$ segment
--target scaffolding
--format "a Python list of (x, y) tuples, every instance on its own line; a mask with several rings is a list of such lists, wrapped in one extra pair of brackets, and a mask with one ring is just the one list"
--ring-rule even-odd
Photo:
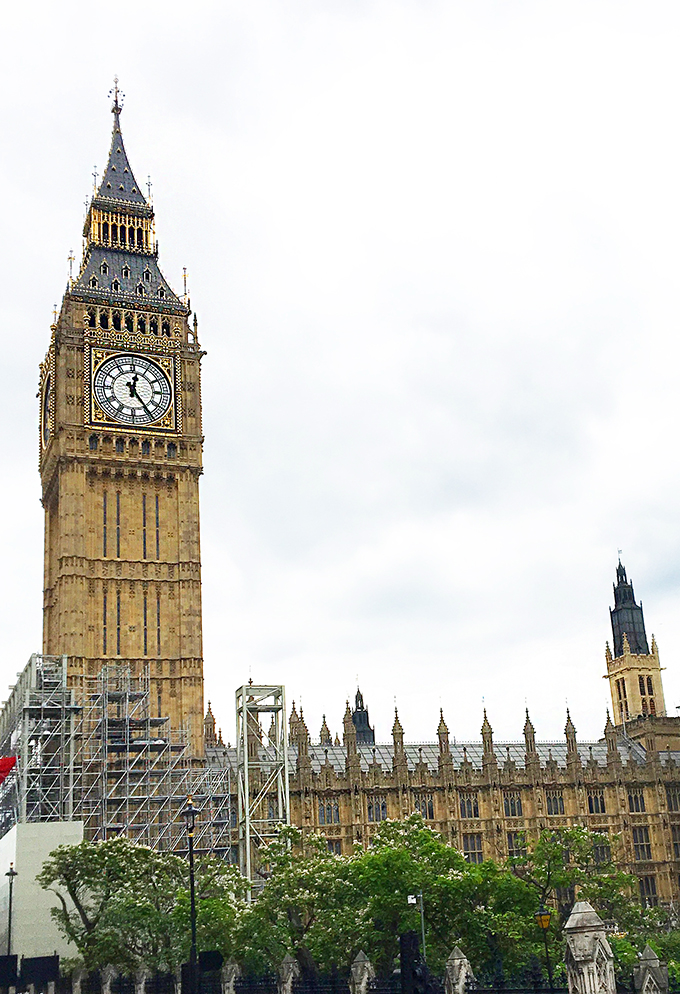
[[(290, 824), (288, 748), (284, 686), (257, 686), (250, 683), (236, 690), (237, 774), (238, 782), (238, 841), (240, 870), (248, 882), (248, 898), (265, 883), (262, 874), (263, 851), (270, 840), (275, 837), (281, 824)], [(271, 715), (266, 749), (263, 742), (264, 733), (260, 721), (260, 715)]]
[(47, 656), (33, 654), (24, 670), (20, 673), (0, 716), (0, 756), (16, 756), (17, 764), (0, 786), (0, 833), (4, 834), (16, 821), (33, 822), (73, 819), (76, 782), (76, 734), (80, 713), (73, 691), (66, 683), (67, 663), (65, 656)]
[(17, 755), (16, 767), (0, 787), (0, 835), (16, 822), (82, 819), (86, 840), (103, 840), (122, 835), (138, 843), (178, 853), (187, 847), (185, 827), (180, 814), (190, 794), (200, 814), (196, 825), (195, 850), (231, 858), (233, 847), (232, 833), (231, 770), (213, 769), (188, 754), (186, 729), (173, 730), (168, 717), (151, 715), (149, 667), (147, 663), (138, 674), (127, 664), (105, 664), (97, 675), (83, 677), (78, 692), (67, 686), (67, 658), (35, 655), (20, 676), (0, 716), (0, 755)]

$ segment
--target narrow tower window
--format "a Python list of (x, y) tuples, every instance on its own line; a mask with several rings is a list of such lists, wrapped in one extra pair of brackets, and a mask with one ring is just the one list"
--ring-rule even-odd
[(89, 447), (90, 451), (96, 451), (98, 447), (98, 439), (97, 435), (92, 434), (89, 438)]
[(104, 590), (103, 597), (103, 602), (102, 607), (103, 611), (102, 636), (102, 647), (103, 655), (107, 655), (107, 592)]
[(640, 693), (641, 695), (645, 695), (645, 680), (643, 676), (639, 674), (639, 685)]
[(148, 629), (147, 622), (148, 624), (147, 605), (147, 595), (145, 592), (143, 599), (143, 653), (146, 657), (148, 650)]
[(142, 456), (146, 456), (150, 455), (150, 444), (148, 440), (144, 440), (142, 443)]
[(116, 655), (121, 656), (121, 597), (120, 590), (117, 590), (116, 597)]
[(111, 237), (112, 243), (117, 242), (118, 238), (118, 228), (116, 224), (111, 224)]
[(167, 337), (170, 337), (170, 324), (168, 320), (164, 319), (162, 323), (162, 334)]
[(146, 322), (144, 316), (139, 316), (137, 322), (137, 327), (138, 333), (142, 334), (146, 334)]
[(649, 695), (653, 695), (654, 691), (653, 689), (653, 685), (651, 676), (647, 676), (647, 690)]
[(134, 323), (132, 314), (129, 312), (125, 314), (125, 328), (127, 332), (132, 333), (134, 329)]
[(87, 314), (87, 326), (92, 328), (96, 328), (96, 312), (94, 308), (89, 308)]
[(103, 557), (107, 557), (107, 493), (104, 491), (103, 498), (103, 502), (102, 506), (103, 518)]
[(130, 277), (130, 270), (129, 266), (125, 265), (124, 265), (121, 271), (121, 273), (122, 277), (126, 279)]
[(160, 658), (161, 652), (161, 601), (160, 594), (157, 594), (156, 601), (156, 614), (157, 654)]
[(155, 502), (155, 519), (156, 541), (156, 559), (160, 560), (160, 525), (159, 502), (159, 495), (156, 495)]
[[(147, 507), (146, 494), (142, 494), (142, 532), (143, 558), (147, 559)], [(145, 598), (145, 630), (146, 632), (146, 596)]]
[(120, 559), (120, 535), (121, 531), (120, 524), (120, 492), (116, 492), (116, 557)]
[(143, 247), (143, 232), (141, 228), (138, 228), (136, 235), (136, 241), (138, 249)]

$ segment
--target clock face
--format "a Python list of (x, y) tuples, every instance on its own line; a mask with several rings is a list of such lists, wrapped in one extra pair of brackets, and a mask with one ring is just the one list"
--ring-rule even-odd
[(51, 390), (51, 376), (47, 376), (43, 388), (41, 422), (43, 448), (47, 446), (50, 436), (50, 412)]
[(98, 404), (107, 417), (122, 424), (143, 426), (152, 424), (164, 416), (170, 408), (172, 397), (171, 384), (166, 374), (157, 363), (146, 357), (126, 353), (113, 355), (98, 366), (93, 378), (93, 391)]

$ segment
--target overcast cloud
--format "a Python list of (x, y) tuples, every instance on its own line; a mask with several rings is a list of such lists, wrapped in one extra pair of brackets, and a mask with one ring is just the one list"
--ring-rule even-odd
[(245, 680), (285, 683), (316, 737), (324, 712), (334, 733), (358, 678), (380, 741), (389, 738), (395, 698), (408, 740), (434, 739), (440, 705), (456, 738), (478, 738), (484, 703), (498, 738), (520, 739), (526, 701), (540, 739), (561, 738), (567, 699), (580, 737), (600, 737), (608, 701), (603, 655), (618, 547), (660, 646), (669, 714), (680, 701), (680, 469), (678, 462), (680, 147), (678, 132), (680, 8), (675, 2), (360, 2), (147, 2), (142, 4), (14, 3), (3, 12), (2, 191), (3, 466), (0, 595), (0, 685), (7, 685), (41, 643), (42, 517), (37, 461), (37, 367), (48, 345), (53, 303), (63, 294), (71, 247), (79, 258), (84, 200), (107, 157), (112, 123), (107, 96), (115, 72), (126, 95), (122, 132), (138, 181), (152, 177), (163, 272), (178, 290), (185, 265), (204, 349), (205, 474), (201, 491), (206, 692), (227, 738), (233, 738), (233, 692)]

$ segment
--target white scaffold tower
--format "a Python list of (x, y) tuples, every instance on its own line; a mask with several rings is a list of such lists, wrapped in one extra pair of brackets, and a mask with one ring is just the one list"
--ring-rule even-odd
[[(251, 682), (236, 690), (239, 866), (249, 885), (248, 898), (263, 885), (262, 864), (266, 863), (265, 847), (277, 834), (280, 826), (290, 824), (288, 743), (285, 698), (285, 688), (280, 685), (255, 685)], [(270, 716), (269, 730), (264, 730), (260, 720), (261, 716)]]

